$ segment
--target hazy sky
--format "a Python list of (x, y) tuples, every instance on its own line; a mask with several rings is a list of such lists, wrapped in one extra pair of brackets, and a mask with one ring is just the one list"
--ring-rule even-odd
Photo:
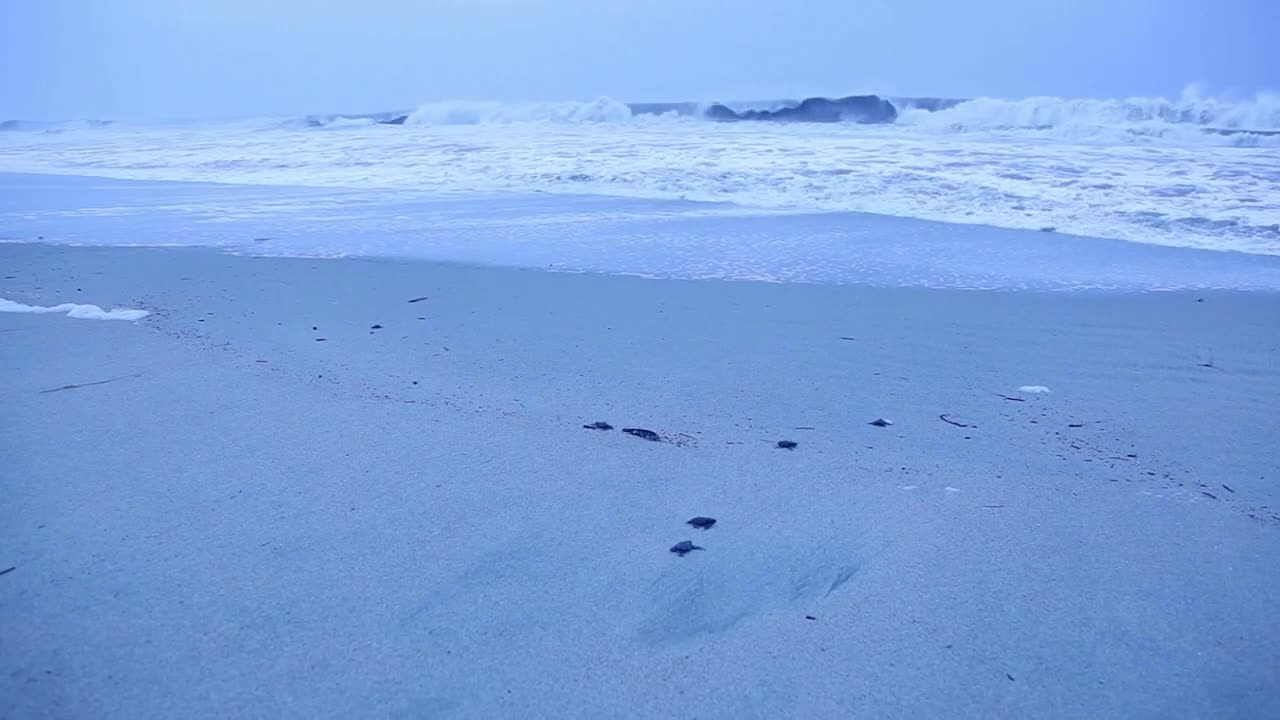
[(1245, 94), (1280, 87), (1280, 51), (1270, 46), (1280, 23), (1279, 0), (598, 0), (0, 0), (0, 119), (166, 118), (399, 109), (438, 99), (590, 99), (604, 94), (621, 100), (745, 99), (868, 92), (892, 95), (969, 96), (1082, 96), (1173, 95), (1193, 81), (1212, 91)]

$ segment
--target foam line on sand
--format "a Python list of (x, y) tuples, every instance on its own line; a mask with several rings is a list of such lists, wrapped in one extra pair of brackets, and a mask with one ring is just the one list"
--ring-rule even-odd
[(11, 313), (56, 314), (63, 314), (71, 318), (80, 319), (111, 320), (123, 320), (130, 321), (142, 319), (151, 313), (144, 310), (118, 308), (107, 311), (97, 305), (85, 304), (64, 303), (53, 306), (36, 306), (19, 303), (8, 299), (0, 298), (0, 312)]

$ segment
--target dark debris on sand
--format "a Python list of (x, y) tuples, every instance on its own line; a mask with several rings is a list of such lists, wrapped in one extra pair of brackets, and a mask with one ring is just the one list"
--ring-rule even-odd
[(642, 428), (623, 428), (622, 432), (648, 441), (655, 442), (661, 441), (661, 436), (654, 431)]
[(674, 545), (670, 548), (670, 552), (674, 553), (681, 557), (695, 550), (704, 550), (704, 548), (694, 545), (690, 540), (684, 540)]
[(606, 422), (602, 421), (597, 421), (593, 423), (584, 425), (583, 426), (584, 429), (604, 431), (612, 430), (613, 426)]
[(779, 449), (793, 450), (798, 446), (797, 442), (789, 440), (781, 440), (776, 443), (776, 447)]

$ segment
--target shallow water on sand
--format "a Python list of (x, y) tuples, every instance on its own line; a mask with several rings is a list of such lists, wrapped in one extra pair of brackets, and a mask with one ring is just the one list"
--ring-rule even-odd
[(444, 196), (427, 192), (145, 182), (62, 176), (0, 174), (0, 240), (96, 245), (188, 245), (217, 247), (245, 255), (408, 258), (671, 278), (1002, 289), (1280, 289), (1280, 257), (1166, 247), (1044, 232), (941, 223), (858, 213), (791, 214), (751, 213), (723, 204), (548, 194)]

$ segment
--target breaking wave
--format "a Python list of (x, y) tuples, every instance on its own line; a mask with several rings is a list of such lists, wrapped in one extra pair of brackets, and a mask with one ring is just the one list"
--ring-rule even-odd
[(404, 117), (403, 125), (465, 125), (528, 122), (613, 122), (629, 120), (633, 115), (631, 108), (627, 105), (607, 97), (602, 97), (588, 102), (559, 102), (511, 103), (476, 101), (447, 101), (426, 104)]
[(80, 130), (106, 128), (118, 124), (114, 121), (108, 120), (100, 120), (82, 119), (58, 122), (36, 121), (14, 119), (0, 121), (0, 131), (18, 131), (56, 133), (72, 130)]
[(1125, 137), (1170, 138), (1201, 136), (1224, 136), (1253, 135), (1254, 139), (1280, 136), (1280, 93), (1263, 92), (1244, 100), (1231, 100), (1204, 96), (1192, 86), (1176, 100), (1161, 98), (1096, 99), (1072, 99), (1053, 97), (1037, 97), (1014, 100), (987, 98), (971, 99), (937, 111), (907, 108), (900, 114), (899, 124), (941, 132), (1039, 131), (1074, 139), (1113, 136), (1120, 140)]
[[(433, 102), (412, 110), (143, 125), (0, 122), (0, 169), (11, 172), (48, 172), (142, 179), (337, 187), (378, 187), (473, 192), (554, 192), (731, 203), (755, 211), (868, 212), (950, 222), (983, 224), (1205, 249), (1280, 256), (1280, 95), (1265, 92), (1243, 99), (1208, 97), (1191, 88), (1173, 101), (1161, 98), (1099, 99), (1028, 98), (1023, 100), (853, 97), (810, 103), (783, 100), (716, 104), (699, 102), (626, 104), (605, 97), (586, 102)], [(861, 124), (845, 115), (851, 107), (881, 108), (891, 102), (892, 119)]]
[[(1211, 97), (1192, 85), (1176, 99), (1145, 97), (1118, 99), (1076, 99), (1059, 97), (950, 99), (865, 96), (839, 99), (767, 100), (722, 103), (712, 102), (627, 103), (604, 96), (591, 101), (519, 102), (452, 100), (426, 103), (411, 111), (318, 115), (238, 121), (263, 127), (352, 129), (375, 125), (475, 125), (529, 123), (612, 123), (657, 118), (750, 119), (765, 121), (829, 121), (833, 118), (800, 111), (808, 107), (862, 101), (885, 108), (870, 119), (866, 113), (845, 113), (845, 123), (867, 122), (896, 125), (906, 131), (950, 134), (1017, 133), (1084, 141), (1146, 142), (1163, 140), (1196, 144), (1280, 146), (1280, 92), (1261, 92), (1245, 100)], [(0, 131), (62, 132), (115, 127), (118, 123), (101, 120), (80, 120), (60, 123), (0, 120)]]
[(1173, 100), (1164, 98), (1088, 99), (1041, 97), (1014, 99), (880, 98), (874, 95), (840, 99), (768, 100), (728, 103), (709, 102), (625, 103), (604, 96), (588, 102), (547, 102), (445, 101), (428, 103), (411, 112), (337, 117), (318, 122), (311, 118), (312, 126), (349, 127), (364, 124), (413, 125), (474, 125), (528, 123), (613, 123), (643, 119), (725, 119), (724, 115), (760, 121), (830, 122), (831, 118), (801, 110), (818, 104), (833, 105), (856, 100), (885, 107), (882, 113), (845, 113), (845, 123), (893, 124), (905, 130), (929, 133), (1018, 133), (1074, 140), (1128, 143), (1159, 141), (1194, 144), (1280, 146), (1280, 94), (1264, 91), (1244, 100), (1206, 96), (1193, 86)]

